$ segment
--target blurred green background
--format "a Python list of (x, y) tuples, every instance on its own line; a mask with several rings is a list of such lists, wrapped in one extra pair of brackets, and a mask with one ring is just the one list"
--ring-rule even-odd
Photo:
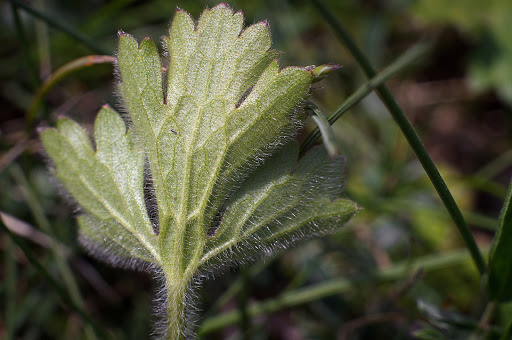
[[(249, 318), (242, 328), (237, 322), (200, 336), (207, 339), (412, 339), (418, 330), (434, 332), (444, 329), (446, 339), (467, 338), (464, 328), (444, 328), (434, 321), (436, 313), (445, 312), (456, 318), (478, 319), (486, 302), (476, 269), (464, 252), (461, 238), (424, 172), (395, 123), (376, 95), (370, 95), (336, 122), (333, 128), (346, 160), (345, 170), (346, 194), (364, 208), (343, 232), (307, 243), (249, 267), (215, 275), (196, 291), (201, 309), (197, 313), (199, 326), (208, 318), (287, 294), (307, 292), (328, 282), (335, 290), (291, 307), (282, 306)], [(103, 51), (115, 54), (118, 29), (142, 39), (147, 36), (158, 42), (165, 33), (177, 6), (197, 17), (204, 7), (216, 5), (218, 1), (155, 1), (111, 0), (77, 1), (37, 0), (24, 3), (81, 33), (93, 42), (89, 47), (9, 1), (0, 1), (0, 188), (0, 209), (3, 223), (20, 236), (30, 252), (69, 294), (78, 297), (91, 320), (115, 339), (147, 339), (156, 320), (151, 304), (158, 286), (149, 274), (110, 267), (89, 257), (77, 244), (73, 204), (60, 195), (56, 184), (50, 181), (35, 128), (26, 123), (26, 113), (40, 85), (58, 68), (71, 60)], [(507, 0), (470, 0), (454, 2), (426, 0), (323, 0), (331, 12), (345, 24), (367, 56), (381, 70), (418, 41), (434, 41), (429, 55), (386, 83), (407, 114), (444, 177), (482, 249), (488, 248), (512, 170), (512, 2)], [(367, 80), (324, 19), (307, 0), (229, 1), (233, 9), (245, 11), (246, 24), (267, 20), (271, 26), (274, 48), (281, 51), (281, 66), (337, 63), (343, 67), (315, 85), (312, 99), (327, 115)], [(0, 232), (0, 339), (89, 339), (88, 321), (76, 313), (6, 232)], [(76, 72), (62, 80), (46, 94), (34, 126), (53, 125), (59, 115), (68, 116), (89, 127), (100, 107), (106, 102), (119, 109), (112, 64), (99, 64)], [(504, 325), (511, 319), (512, 307), (505, 306), (499, 324)], [(298, 138), (303, 139), (315, 126), (311, 120)]]

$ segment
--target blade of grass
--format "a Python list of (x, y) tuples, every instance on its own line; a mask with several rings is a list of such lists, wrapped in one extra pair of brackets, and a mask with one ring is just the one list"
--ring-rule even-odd
[(31, 250), (20, 237), (13, 233), (4, 225), (3, 221), (0, 220), (0, 227), (7, 235), (23, 252), (30, 263), (47, 281), (67, 306), (81, 316), (84, 321), (93, 328), (96, 334), (101, 334), (101, 339), (108, 339), (107, 335), (97, 327), (95, 323), (83, 309), (75, 303), (67, 291), (61, 287), (59, 283), (35, 257)]
[(16, 29), (18, 37), (20, 41), (23, 54), (25, 61), (24, 65), (28, 68), (29, 78), (30, 76), (30, 81), (33, 87), (36, 88), (40, 82), (39, 76), (33, 60), (30, 54), (29, 49), (30, 45), (21, 19), (19, 13), (18, 9), (15, 5), (11, 3), (11, 11), (13, 16)]
[(6, 168), (18, 157), (22, 154), (25, 149), (30, 146), (30, 142), (24, 135), (18, 142), (0, 157), (0, 174)]
[[(383, 281), (388, 281), (402, 278), (409, 273), (422, 269), (426, 272), (457, 265), (472, 258), (467, 249), (463, 249), (440, 254), (428, 255), (408, 261), (404, 261), (384, 270), (368, 275), (351, 279), (335, 279), (307, 287), (288, 291), (273, 299), (268, 300), (250, 305), (248, 309), (248, 314), (253, 317), (263, 314), (268, 314), (281, 309), (306, 303), (330, 296), (346, 292), (356, 287), (364, 282), (374, 281), (378, 282)], [(226, 313), (207, 319), (202, 323), (199, 331), (199, 335), (205, 335), (240, 321), (240, 316), (236, 311)], [(483, 252), (487, 253), (488, 249), (483, 249)]]
[(71, 37), (89, 48), (94, 52), (100, 54), (110, 54), (112, 51), (107, 50), (89, 38), (73, 28), (53, 17), (36, 9), (25, 3), (19, 0), (7, 0), (12, 4), (24, 10), (28, 13), (37, 18), (44, 21), (49, 25), (65, 33)]
[(498, 227), (498, 223), (495, 218), (490, 217), (479, 213), (477, 213), (470, 211), (463, 211), (463, 213), (469, 223), (477, 227), (491, 231), (495, 231)]
[[(31, 189), (29, 184), (21, 168), (16, 163), (10, 167), (12, 177), (18, 185), (25, 201), (29, 207), (38, 225), (47, 235), (51, 236), (51, 245), (49, 248), (51, 251), (61, 277), (69, 295), (73, 302), (82, 309), (85, 304), (71, 269), (68, 265), (67, 258), (60, 249), (57, 242), (54, 241), (55, 235), (40, 203), (36, 195)], [(90, 325), (86, 325), (84, 329), (90, 339), (97, 339), (95, 332), (91, 329)]]
[(79, 291), (78, 286), (74, 278), (71, 270), (65, 261), (65, 257), (59, 247), (57, 242), (54, 241), (55, 233), (46, 217), (37, 197), (35, 193), (30, 189), (30, 185), (27, 180), (21, 168), (16, 164), (13, 165), (10, 169), (10, 174), (19, 187), (21, 193), (39, 227), (44, 232), (51, 237), (51, 245), (49, 248), (53, 253), (54, 258), (59, 268), (59, 272), (63, 278), (70, 295), (77, 304), (83, 306), (83, 301)]
[(512, 337), (512, 320), (507, 326), (505, 331), (501, 337), (500, 340), (510, 340)]
[(509, 167), (512, 163), (512, 150), (508, 150), (491, 161), (478, 170), (474, 175), (478, 177), (482, 177), (490, 179), (496, 176), (503, 171)]
[[(483, 275), (486, 271), (486, 264), (473, 236), (466, 223), (462, 214), (442, 177), (437, 169), (416, 132), (400, 107), (385, 84), (382, 84), (376, 87), (377, 93), (401, 130), (429, 177), (443, 203), (454, 221), (467, 247), (480, 274)], [(318, 0), (310, 0), (316, 8), (326, 20), (334, 31), (339, 39), (349, 51), (360, 65), (368, 78), (376, 77), (376, 71), (338, 19)]]
[(324, 145), (331, 159), (336, 157), (340, 155), (340, 151), (338, 146), (330, 123), (323, 113), (314, 103), (308, 101), (308, 107), (312, 110), (314, 114), (312, 117), (315, 122), (320, 130), (322, 137)]
[(81, 25), (80, 30), (88, 32), (97, 32), (103, 27), (109, 27), (110, 23), (110, 18), (117, 16), (120, 12), (126, 12), (126, 8), (137, 0), (115, 0), (106, 2), (99, 8), (90, 15), (85, 22)]
[(29, 131), (36, 116), (38, 110), (46, 93), (59, 81), (70, 74), (89, 66), (105, 63), (115, 63), (115, 57), (104, 55), (90, 55), (79, 58), (67, 63), (52, 73), (38, 89), (30, 105), (25, 118), (27, 131)]
[(12, 241), (6, 238), (5, 251), (5, 266), (6, 270), (5, 285), (5, 302), (6, 300), (5, 309), (5, 320), (6, 340), (14, 339), (15, 329), (16, 305), (17, 307), (16, 298), (16, 286), (17, 276), (16, 265), (14, 257), (14, 246)]
[(476, 328), (471, 335), (470, 340), (486, 339), (490, 339), (490, 334), (492, 329), (489, 327), (499, 304), (495, 301), (490, 301), (492, 302), (487, 303), (486, 307), (480, 319)]
[(500, 302), (508, 302), (512, 300), (512, 294), (510, 289), (512, 282), (512, 250), (511, 246), (512, 240), (512, 179), (511, 179), (498, 221), (498, 228), (495, 234), (489, 259), (489, 268), (487, 284), (487, 291), (490, 299)]
[(499, 199), (503, 199), (506, 197), (507, 189), (501, 184), (487, 178), (476, 175), (468, 176), (463, 178), (464, 184), (471, 188), (487, 193), (494, 196)]
[[(46, 78), (51, 72), (51, 62), (50, 41), (48, 31), (48, 25), (44, 22), (40, 20), (36, 20), (35, 25), (35, 31), (37, 46), (39, 57), (38, 56), (39, 64), (39, 73), (41, 78)], [(36, 10), (39, 11), (44, 8), (44, 3), (42, 0), (38, 0), (34, 3)]]
[[(380, 73), (371, 79), (366, 83), (360, 87), (329, 115), (328, 120), (331, 125), (335, 122), (345, 113), (357, 104), (375, 89), (386, 81), (403, 71), (416, 61), (427, 54), (430, 48), (430, 44), (426, 43), (419, 43), (409, 49)], [(320, 138), (321, 134), (319, 128), (317, 127), (309, 134), (301, 144), (300, 155), (302, 155), (313, 146), (316, 141)]]
[[(30, 224), (4, 212), (0, 211), (0, 218), (7, 227), (12, 232), (45, 248), (58, 247), (58, 252), (64, 257), (70, 257), (72, 254), (72, 250), (65, 245), (43, 233)], [(112, 302), (117, 302), (120, 298), (112, 287), (106, 283), (101, 275), (86, 261), (76, 257), (74, 257), (71, 263), (78, 273), (100, 294), (106, 299)]]
[(242, 339), (246, 340), (250, 340), (249, 333), (250, 332), (251, 320), (248, 313), (248, 299), (250, 283), (248, 269), (246, 268), (241, 268), (240, 275), (242, 282), (241, 288), (238, 295), (237, 304), (238, 310), (240, 317), (239, 327), (241, 333)]
[[(241, 276), (238, 277), (224, 292), (215, 302), (212, 306), (204, 315), (206, 317), (215, 314), (232, 299), (238, 294), (242, 288), (243, 280)], [(255, 276), (261, 272), (272, 263), (275, 258), (265, 261), (261, 261), (255, 264), (248, 268), (248, 275), (249, 279)]]

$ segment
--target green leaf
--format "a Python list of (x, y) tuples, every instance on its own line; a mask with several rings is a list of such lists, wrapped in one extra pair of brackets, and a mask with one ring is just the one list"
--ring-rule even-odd
[(270, 32), (267, 23), (257, 23), (244, 29), (242, 12), (234, 13), (225, 3), (204, 11), (197, 23), (184, 11), (177, 11), (164, 44), (167, 51), (164, 70), (156, 46), (147, 38), (140, 43), (126, 33), (120, 33), (118, 54), (119, 90), (127, 113), (128, 129), (117, 113), (107, 106), (101, 110), (94, 125), (95, 151), (83, 129), (69, 119), (59, 119), (57, 129), (46, 129), (41, 134), (44, 147), (55, 165), (56, 176), (82, 209), (78, 218), (81, 236), (92, 253), (108, 261), (137, 266), (143, 260), (163, 274), (167, 289), (168, 334), (179, 334), (184, 328), (185, 293), (193, 278), (212, 269), (247, 261), (300, 241), (337, 230), (357, 212), (358, 205), (341, 197), (342, 157), (330, 159), (322, 148), (315, 148), (298, 162), (298, 147), (293, 137), (305, 118), (300, 108), (309, 95), (312, 76), (306, 68), (290, 67), (280, 70), (276, 60), (278, 53), (271, 49)]
[(206, 252), (201, 260), (202, 264), (212, 261), (209, 265), (219, 266), (216, 260), (242, 262), (251, 258), (263, 249), (270, 250), (277, 246), (284, 246), (288, 243), (298, 239), (307, 239), (335, 229), (348, 220), (359, 209), (353, 202), (339, 198), (341, 191), (341, 179), (342, 157), (330, 161), (325, 151), (317, 147), (296, 165), (298, 146), (294, 141), (278, 152), (251, 176), (229, 201), (228, 206), (220, 224), (213, 230), (206, 246)]
[(504, 302), (512, 300), (512, 246), (511, 248), (512, 240), (512, 181), (511, 181), (498, 221), (498, 227), (489, 256), (489, 268), (487, 286), (489, 297), (500, 302)]
[(322, 139), (325, 147), (330, 157), (334, 158), (340, 155), (339, 147), (333, 130), (331, 124), (327, 118), (319, 108), (313, 103), (309, 101), (309, 108), (313, 111), (314, 115), (312, 117), (319, 129), (322, 135)]
[[(59, 119), (56, 129), (46, 129), (40, 135), (46, 151), (55, 164), (56, 176), (63, 184), (65, 188), (89, 216), (80, 218), (81, 232), (85, 239), (100, 241), (107, 248), (111, 249), (116, 244), (127, 242), (131, 243), (130, 257), (156, 262), (159, 257), (156, 247), (157, 239), (152, 232), (152, 226), (146, 212), (143, 189), (144, 163), (144, 154), (133, 147), (133, 134), (127, 133), (124, 122), (115, 111), (106, 106), (99, 112), (96, 120), (94, 133), (97, 149), (95, 153), (85, 131), (76, 123), (66, 118)], [(116, 251), (120, 256), (122, 252)]]

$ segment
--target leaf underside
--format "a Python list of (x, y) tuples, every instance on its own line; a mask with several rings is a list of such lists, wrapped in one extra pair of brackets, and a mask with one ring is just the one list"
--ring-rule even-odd
[[(129, 125), (108, 105), (101, 109), (94, 125), (94, 148), (84, 129), (70, 119), (60, 118), (56, 127), (43, 130), (40, 138), (55, 167), (53, 172), (81, 208), (82, 213), (78, 218), (81, 235), (93, 249), (127, 261), (142, 261), (164, 269), (168, 268), (181, 277), (189, 279), (201, 270), (247, 260), (312, 236), (335, 231), (359, 209), (356, 204), (341, 197), (342, 158), (330, 160), (323, 148), (315, 148), (298, 162), (298, 147), (292, 137), (304, 118), (298, 109), (309, 93), (312, 76), (305, 68), (291, 67), (280, 70), (276, 60), (278, 53), (270, 49), (271, 41), (268, 25), (263, 21), (243, 29), (243, 15), (222, 4), (204, 11), (196, 25), (188, 13), (178, 10), (163, 44), (166, 50), (165, 73), (156, 46), (147, 38), (139, 44), (128, 34), (120, 32), (118, 56), (119, 88)], [(155, 203), (147, 207), (145, 191), (149, 176)], [(157, 212), (158, 219), (149, 218), (148, 211)]]

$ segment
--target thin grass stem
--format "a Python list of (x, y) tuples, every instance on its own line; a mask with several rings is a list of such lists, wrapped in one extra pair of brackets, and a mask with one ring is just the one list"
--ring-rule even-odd
[(498, 301), (490, 301), (487, 305), (480, 319), (476, 328), (471, 336), (468, 340), (489, 339), (489, 333), (493, 330), (489, 326), (495, 314), (496, 310), (498, 306)]
[[(242, 288), (243, 280), (241, 276), (238, 277), (224, 292), (215, 302), (211, 308), (204, 314), (204, 317), (208, 317), (215, 314), (239, 293)], [(248, 275), (249, 279), (255, 276), (261, 272), (270, 265), (275, 258), (265, 261), (260, 261), (248, 268)]]
[[(458, 265), (473, 258), (468, 249), (462, 249), (438, 254), (432, 254), (398, 263), (389, 268), (359, 277), (351, 279), (334, 279), (304, 288), (288, 291), (275, 298), (250, 305), (248, 309), (248, 314), (252, 317), (264, 314), (268, 314), (282, 309), (306, 303), (331, 296), (347, 292), (365, 282), (384, 282), (402, 278), (409, 273), (413, 273), (421, 269), (426, 272), (430, 272), (436, 270)], [(208, 319), (203, 322), (199, 330), (199, 335), (205, 335), (240, 321), (240, 314), (235, 311), (222, 314)], [(485, 253), (489, 252), (487, 248), (482, 250)]]
[(241, 333), (241, 338), (245, 340), (250, 340), (250, 334), (249, 336), (250, 326), (250, 318), (248, 314), (248, 301), (250, 281), (249, 278), (249, 273), (247, 268), (241, 268), (240, 274), (242, 281), (242, 286), (239, 292), (238, 297), (237, 305), (240, 317), (239, 325)]
[(49, 25), (65, 33), (77, 41), (81, 43), (91, 49), (94, 53), (103, 54), (110, 54), (112, 51), (107, 50), (75, 29), (53, 17), (36, 9), (25, 3), (19, 0), (7, 0), (12, 4), (24, 10), (28, 13), (37, 18), (44, 21)]
[(31, 84), (35, 88), (39, 85), (40, 81), (37, 70), (34, 63), (29, 50), (29, 42), (21, 19), (19, 13), (18, 9), (15, 5), (11, 3), (11, 9), (17, 33), (18, 37), (20, 41), (23, 53), (23, 56), (25, 60), (25, 64), (28, 69)]
[[(486, 264), (473, 236), (464, 219), (452, 195), (434, 163), (430, 157), (419, 137), (409, 121), (385, 84), (382, 84), (376, 87), (377, 93), (401, 130), (426, 172), (442, 201), (456, 225), (465, 243), (480, 274), (483, 275), (486, 271)], [(313, 4), (330, 25), (335, 32), (340, 41), (344, 44), (362, 68), (368, 78), (373, 78), (377, 73), (369, 61), (356, 44), (348, 32), (334, 15), (318, 0), (310, 0)]]
[(10, 340), (14, 339), (15, 331), (15, 318), (17, 314), (16, 309), (17, 304), (16, 301), (16, 287), (17, 275), (15, 259), (14, 252), (14, 247), (13, 242), (9, 239), (5, 239), (5, 266), (6, 270), (5, 285), (5, 299), (6, 303), (5, 308), (6, 308), (5, 313), (6, 340)]
[(501, 340), (510, 340), (512, 337), (512, 321), (510, 321), (507, 326), (505, 330), (500, 339)]
[(315, 122), (320, 130), (323, 142), (326, 149), (330, 158), (333, 159), (340, 155), (340, 150), (336, 140), (335, 135), (330, 123), (321, 110), (313, 103), (309, 101), (308, 106), (314, 113), (312, 117)]
[[(335, 122), (345, 113), (357, 104), (379, 86), (407, 68), (413, 63), (428, 53), (430, 45), (427, 43), (420, 43), (413, 46), (380, 73), (361, 86), (329, 115), (328, 120), (331, 125)], [(320, 137), (321, 133), (318, 127), (309, 134), (301, 144), (300, 155), (302, 155), (309, 150)]]
[[(15, 181), (18, 183), (23, 196), (36, 221), (37, 225), (47, 234), (52, 237), (50, 249), (52, 253), (53, 257), (68, 293), (74, 304), (75, 304), (81, 308), (85, 305), (77, 283), (71, 269), (66, 261), (66, 257), (61, 252), (57, 242), (54, 241), (55, 234), (48, 220), (45, 215), (39, 200), (31, 189), (29, 184), (23, 172), (20, 167), (15, 164), (11, 167), (11, 174)], [(90, 330), (90, 325), (85, 325), (84, 329), (88, 335), (88, 339), (96, 339), (96, 334)]]
[[(39, 64), (39, 70), (40, 78), (43, 79), (47, 77), (51, 72), (52, 68), (51, 63), (50, 38), (49, 39), (48, 25), (44, 21), (40, 20), (36, 20), (35, 25), (35, 33), (39, 58), (38, 56)], [(40, 0), (35, 1), (36, 10), (39, 11), (44, 8), (44, 2)]]
[(26, 128), (29, 132), (31, 128), (44, 97), (51, 88), (62, 79), (72, 73), (87, 67), (98, 64), (107, 63), (114, 63), (116, 59), (114, 57), (105, 55), (90, 55), (79, 58), (67, 63), (52, 73), (38, 89), (27, 111), (25, 119)]
[(83, 320), (89, 324), (94, 330), (96, 334), (101, 334), (101, 339), (109, 339), (109, 337), (97, 327), (95, 323), (83, 309), (75, 303), (67, 291), (61, 287), (59, 283), (36, 258), (31, 250), (19, 236), (13, 233), (4, 225), (3, 221), (0, 220), (0, 229), (7, 234), (7, 235), (22, 251), (31, 264), (39, 273), (43, 275), (45, 279), (64, 302), (70, 308), (81, 316)]

